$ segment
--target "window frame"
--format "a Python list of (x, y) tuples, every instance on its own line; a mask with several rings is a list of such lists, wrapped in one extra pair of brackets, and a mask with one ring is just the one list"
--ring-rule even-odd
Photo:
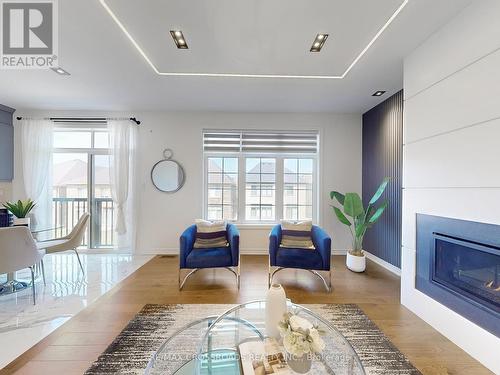
[[(270, 226), (278, 223), (284, 218), (284, 159), (312, 159), (313, 163), (312, 210), (312, 220), (314, 224), (319, 224), (319, 151), (316, 153), (267, 153), (257, 154), (253, 152), (231, 152), (203, 151), (203, 216), (206, 220), (208, 216), (208, 159), (220, 157), (229, 158), (233, 157), (238, 159), (238, 200), (237, 204), (238, 210), (237, 215), (238, 219), (236, 221), (225, 219), (229, 222), (246, 226)], [(246, 220), (245, 214), (246, 202), (246, 158), (271, 158), (276, 159), (275, 198), (275, 220)]]

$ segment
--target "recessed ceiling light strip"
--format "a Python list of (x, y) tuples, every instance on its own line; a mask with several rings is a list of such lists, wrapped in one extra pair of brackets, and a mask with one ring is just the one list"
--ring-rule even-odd
[(355, 59), (347, 69), (342, 76), (342, 78), (344, 78), (369, 49), (386, 29), (393, 21), (404, 8), (410, 0), (404, 0), (402, 4), (400, 6), (383, 26), (372, 39), (369, 43)]
[(134, 39), (121, 22), (109, 7), (104, 0), (99, 0), (101, 4), (116, 23), (128, 38), (134, 46), (146, 61), (157, 74), (161, 73), (152, 62), (136, 41)]
[(404, 0), (403, 2), (383, 26), (371, 40), (368, 44), (354, 60), (343, 74), (339, 76), (319, 75), (285, 75), (263, 74), (248, 74), (226, 73), (192, 73), (160, 72), (156, 67), (113, 12), (106, 3), (105, 0), (99, 0), (101, 4), (112, 18), (151, 67), (158, 75), (167, 76), (217, 77), (228, 77), (251, 78), (278, 78), (301, 79), (343, 79), (352, 69), (374, 43), (393, 21), (404, 8), (408, 4), (409, 0)]

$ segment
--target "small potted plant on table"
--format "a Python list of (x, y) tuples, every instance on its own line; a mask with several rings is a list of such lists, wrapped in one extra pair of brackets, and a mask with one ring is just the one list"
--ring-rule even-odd
[(23, 201), (19, 200), (16, 202), (7, 202), (2, 205), (11, 212), (15, 216), (13, 224), (15, 226), (25, 226), (30, 227), (30, 219), (28, 215), (35, 206), (36, 204), (30, 199)]
[[(386, 177), (380, 185), (365, 209), (360, 196), (356, 193), (350, 193), (342, 194), (336, 191), (330, 192), (330, 198), (336, 200), (342, 206), (343, 210), (335, 206), (332, 206), (336, 216), (341, 223), (349, 227), (353, 243), (353, 248), (347, 252), (346, 265), (350, 270), (356, 272), (363, 272), (366, 267), (366, 259), (363, 250), (363, 242), (364, 236), (367, 230), (374, 225), (381, 216), (388, 205), (388, 201), (386, 201), (379, 206), (375, 207), (376, 203), (380, 198), (385, 190), (389, 182), (390, 178)], [(351, 218), (350, 221), (347, 216)]]

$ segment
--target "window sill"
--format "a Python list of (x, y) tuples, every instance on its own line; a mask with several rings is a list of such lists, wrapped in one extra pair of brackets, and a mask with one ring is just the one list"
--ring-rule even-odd
[(271, 229), (276, 225), (279, 223), (264, 223), (260, 224), (256, 223), (232, 223), (237, 226), (238, 229), (251, 230), (260, 230)]

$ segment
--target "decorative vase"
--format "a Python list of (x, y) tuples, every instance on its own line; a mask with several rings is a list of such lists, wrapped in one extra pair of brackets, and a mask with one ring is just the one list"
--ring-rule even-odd
[(30, 228), (30, 219), (29, 217), (23, 218), (19, 218), (15, 217), (13, 221), (13, 226), (25, 226), (29, 228)]
[(354, 272), (364, 272), (366, 268), (366, 258), (364, 254), (361, 256), (356, 256), (349, 253), (351, 252), (347, 252), (346, 263), (347, 268)]
[(311, 368), (312, 364), (312, 356), (307, 353), (304, 354), (300, 357), (298, 357), (285, 351), (285, 359), (289, 367), (295, 372), (301, 374), (305, 374), (309, 372)]
[(272, 284), (266, 295), (265, 321), (265, 325), (267, 336), (280, 340), (279, 322), (283, 319), (284, 314), (287, 312), (286, 296), (285, 292), (283, 288), (280, 284)]

